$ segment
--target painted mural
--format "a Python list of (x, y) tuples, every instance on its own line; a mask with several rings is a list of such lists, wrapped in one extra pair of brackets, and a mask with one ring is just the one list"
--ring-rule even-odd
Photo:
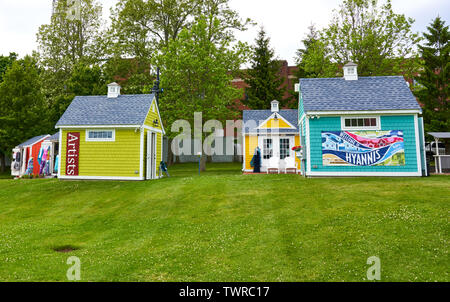
[(405, 157), (403, 131), (396, 130), (390, 131), (326, 131), (322, 132), (322, 157), (324, 166), (405, 166)]

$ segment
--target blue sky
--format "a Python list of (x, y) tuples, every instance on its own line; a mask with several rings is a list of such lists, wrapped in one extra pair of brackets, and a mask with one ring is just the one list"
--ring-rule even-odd
[[(290, 64), (294, 64), (295, 51), (301, 46), (301, 40), (307, 32), (307, 28), (313, 22), (320, 28), (326, 26), (331, 18), (333, 9), (337, 9), (342, 0), (230, 0), (231, 7), (239, 11), (242, 17), (249, 17), (256, 21), (259, 25), (263, 25), (271, 38), (273, 48), (279, 58), (288, 60)], [(29, 54), (37, 48), (36, 35), (39, 26), (50, 21), (52, 0), (0, 0), (0, 54), (7, 55), (10, 51), (15, 51), (21, 56)], [(392, 0), (394, 11), (415, 19), (414, 30), (422, 32), (434, 17), (440, 15), (449, 25), (450, 19), (450, 0)], [(252, 43), (259, 27), (255, 27), (244, 33), (237, 34), (239, 39)], [(117, 0), (100, 0), (104, 9), (104, 17), (107, 18), (109, 14), (109, 8), (117, 2)]]

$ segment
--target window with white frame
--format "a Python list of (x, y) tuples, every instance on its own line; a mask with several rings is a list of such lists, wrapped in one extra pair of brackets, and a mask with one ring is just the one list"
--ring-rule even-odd
[(100, 142), (115, 141), (115, 130), (86, 130), (86, 141), (95, 142)]
[(263, 159), (270, 159), (273, 155), (273, 146), (272, 139), (264, 139), (263, 142)]
[(342, 117), (342, 129), (345, 130), (379, 130), (381, 129), (380, 125), (380, 121), (379, 117)]
[(284, 159), (290, 155), (290, 139), (288, 138), (280, 138), (280, 159)]

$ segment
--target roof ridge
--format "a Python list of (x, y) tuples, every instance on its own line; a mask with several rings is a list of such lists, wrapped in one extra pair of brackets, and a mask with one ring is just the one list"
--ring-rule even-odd
[[(403, 76), (401, 75), (385, 75), (383, 76), (358, 76), (358, 80), (361, 79), (365, 79), (382, 78), (403, 78)], [(326, 78), (301, 78), (298, 80), (344, 80), (344, 77), (328, 77)]]

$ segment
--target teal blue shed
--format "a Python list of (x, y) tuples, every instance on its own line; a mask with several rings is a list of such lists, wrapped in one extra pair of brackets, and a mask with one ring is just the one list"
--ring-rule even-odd
[(344, 78), (320, 78), (300, 79), (299, 88), (299, 125), (302, 149), (302, 173), (307, 177), (326, 176), (426, 176), (426, 160), (424, 150), (424, 132), (421, 108), (402, 76), (358, 77), (356, 63), (344, 65)]

